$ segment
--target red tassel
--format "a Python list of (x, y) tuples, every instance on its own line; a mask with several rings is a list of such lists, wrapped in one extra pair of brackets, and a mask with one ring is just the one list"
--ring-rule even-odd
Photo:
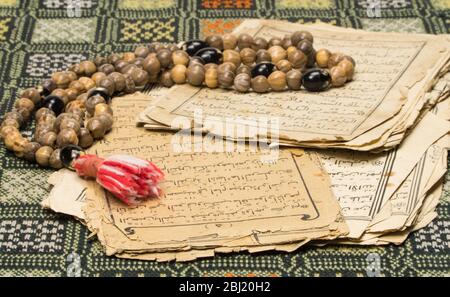
[(81, 155), (73, 161), (72, 166), (80, 177), (91, 177), (96, 178), (96, 181), (115, 196), (128, 205), (135, 205), (146, 199), (153, 197), (159, 197), (162, 192), (158, 183), (164, 179), (164, 173), (155, 165), (148, 161), (125, 155), (118, 155), (103, 159), (95, 155)]

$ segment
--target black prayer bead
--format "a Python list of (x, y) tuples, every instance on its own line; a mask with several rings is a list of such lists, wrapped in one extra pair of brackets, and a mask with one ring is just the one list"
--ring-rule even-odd
[(303, 74), (302, 79), (302, 84), (305, 88), (306, 90), (314, 92), (322, 91), (326, 89), (330, 86), (331, 81), (331, 77), (328, 71), (321, 69), (316, 68), (308, 70)]
[(204, 48), (209, 47), (208, 43), (202, 40), (194, 39), (196, 40), (190, 40), (185, 43), (183, 47), (186, 52), (187, 52), (189, 56), (193, 56), (194, 55), (200, 50)]
[(63, 101), (60, 97), (53, 95), (49, 95), (43, 100), (42, 107), (45, 107), (53, 111), (55, 114), (57, 116), (64, 111), (65, 106)]
[(80, 147), (75, 145), (67, 145), (60, 149), (60, 159), (63, 165), (67, 168), (72, 168), (72, 161), (76, 159), (83, 151), (84, 150)]
[(215, 64), (219, 64), (222, 58), (222, 54), (218, 49), (211, 47), (207, 47), (209, 48), (204, 48), (195, 53), (194, 57), (199, 57), (202, 61), (203, 59), (204, 64), (214, 63)]
[(253, 78), (260, 75), (267, 77), (275, 70), (275, 65), (272, 63), (267, 62), (263, 62), (263, 63), (256, 64), (251, 70), (251, 74), (252, 78)]

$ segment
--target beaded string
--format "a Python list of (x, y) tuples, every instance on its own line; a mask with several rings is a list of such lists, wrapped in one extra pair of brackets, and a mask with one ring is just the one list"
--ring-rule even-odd
[[(209, 36), (204, 40), (192, 40), (185, 42), (181, 48), (174, 44), (152, 43), (147, 46), (138, 46), (135, 51), (101, 57), (71, 65), (67, 70), (54, 73), (37, 87), (24, 90), (14, 105), (14, 109), (4, 115), (0, 130), (0, 136), (4, 141), (6, 148), (14, 152), (16, 156), (32, 162), (37, 162), (40, 166), (58, 169), (69, 164), (63, 160), (71, 160), (71, 156), (63, 155), (73, 153), (73, 149), (61, 149), (67, 147), (79, 146), (84, 149), (90, 147), (96, 139), (101, 139), (111, 129), (113, 122), (113, 112), (108, 103), (113, 96), (135, 92), (149, 83), (160, 83), (166, 87), (184, 83), (211, 88), (233, 89), (239, 92), (254, 92), (263, 93), (271, 91), (298, 90), (303, 88), (308, 91), (322, 91), (332, 87), (340, 87), (353, 78), (355, 62), (351, 57), (340, 53), (333, 53), (326, 49), (315, 50), (313, 46), (313, 35), (306, 31), (298, 31), (281, 38), (274, 37), (269, 40), (259, 37), (254, 38), (248, 34), (235, 35), (231, 34)], [(32, 141), (24, 137), (19, 130), (31, 117), (35, 109), (36, 128)]]

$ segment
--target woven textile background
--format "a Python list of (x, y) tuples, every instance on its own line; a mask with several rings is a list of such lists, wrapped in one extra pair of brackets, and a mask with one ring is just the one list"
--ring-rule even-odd
[[(106, 53), (130, 50), (137, 45), (153, 41), (173, 42), (211, 34), (229, 32), (245, 18), (271, 18), (303, 23), (319, 20), (341, 26), (377, 31), (448, 33), (450, 29), (450, 0), (318, 0), (306, 1), (284, 0), (198, 0), (194, 1), (156, 0), (0, 0), (0, 115), (10, 110), (16, 97), (23, 88), (36, 85), (51, 73), (79, 60)], [(369, 276), (374, 274), (376, 265), (380, 264), (380, 273), (387, 276), (450, 275), (450, 182), (446, 183), (443, 200), (438, 209), (439, 217), (428, 227), (415, 233), (401, 246), (373, 247), (345, 247), (305, 248), (293, 253), (267, 253), (255, 255), (243, 254), (223, 255), (187, 263), (161, 263), (125, 260), (105, 256), (98, 241), (87, 239), (89, 233), (84, 226), (72, 219), (42, 209), (39, 203), (48, 193), (49, 188), (46, 181), (52, 170), (45, 170), (16, 158), (1, 145), (0, 150), (0, 275), (66, 276), (79, 262), (82, 276), (342, 276)], [(372, 3), (379, 3), (380, 11), (370, 7)], [(34, 123), (26, 129), (31, 134)]]

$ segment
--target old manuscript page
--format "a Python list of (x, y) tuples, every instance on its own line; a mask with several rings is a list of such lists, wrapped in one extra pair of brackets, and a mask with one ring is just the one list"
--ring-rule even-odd
[[(234, 240), (238, 237), (261, 233), (260, 238), (264, 240), (264, 233), (279, 231), (286, 232), (304, 230), (306, 235), (296, 240), (304, 240), (307, 236), (318, 237), (326, 237), (334, 232), (338, 235), (343, 231), (336, 232), (339, 227), (340, 208), (329, 187), (328, 177), (319, 164), (317, 156), (297, 149), (280, 151), (276, 162), (264, 163), (265, 151), (211, 152), (173, 152), (173, 134), (161, 133), (153, 133), (134, 127), (134, 121), (125, 117), (135, 110), (134, 116), (140, 111), (139, 103), (148, 100), (148, 96), (137, 93), (112, 101), (116, 127), (104, 139), (92, 147), (91, 151), (103, 156), (121, 153), (130, 154), (150, 160), (161, 167), (167, 176), (163, 186), (165, 196), (159, 200), (152, 200), (133, 208), (127, 207), (117, 200), (106, 195), (108, 215), (116, 226), (129, 238), (161, 246), (166, 245), (178, 248), (187, 245), (181, 241), (190, 240), (190, 244), (195, 244), (195, 239), (202, 239), (202, 247), (206, 239), (211, 238), (217, 241)], [(285, 235), (285, 242), (294, 241), (292, 236)], [(195, 137), (188, 144), (196, 146)], [(273, 244), (269, 239), (265, 244)]]
[[(343, 51), (356, 59), (357, 65), (354, 81), (341, 88), (333, 88), (325, 92), (315, 93), (302, 91), (261, 94), (250, 93), (242, 94), (229, 90), (197, 88), (186, 85), (177, 86), (172, 88), (165, 99), (158, 102), (146, 115), (161, 125), (170, 126), (181, 118), (186, 118), (188, 122), (209, 132), (235, 139), (240, 137), (233, 132), (224, 128), (225, 122), (238, 125), (242, 119), (251, 119), (268, 118), (267, 127), (271, 134), (277, 134), (281, 142), (309, 144), (319, 147), (321, 142), (332, 141), (337, 142), (348, 141), (383, 123), (397, 114), (407, 98), (416, 98), (424, 92), (427, 80), (419, 81), (425, 77), (429, 78), (436, 69), (448, 59), (448, 44), (446, 38), (426, 35), (403, 35), (391, 33), (370, 33), (353, 30), (349, 32), (335, 32), (321, 28), (305, 27), (300, 25), (274, 21), (258, 21), (252, 20), (244, 22), (235, 33), (244, 32), (263, 37), (281, 36), (302, 29), (310, 30), (315, 37), (315, 48), (326, 47), (333, 51)], [(380, 138), (390, 127), (386, 127), (371, 134), (372, 140)], [(279, 131), (271, 130), (271, 122), (275, 117), (279, 123)], [(246, 137), (256, 137), (257, 133)], [(201, 113), (201, 117), (193, 115)]]

